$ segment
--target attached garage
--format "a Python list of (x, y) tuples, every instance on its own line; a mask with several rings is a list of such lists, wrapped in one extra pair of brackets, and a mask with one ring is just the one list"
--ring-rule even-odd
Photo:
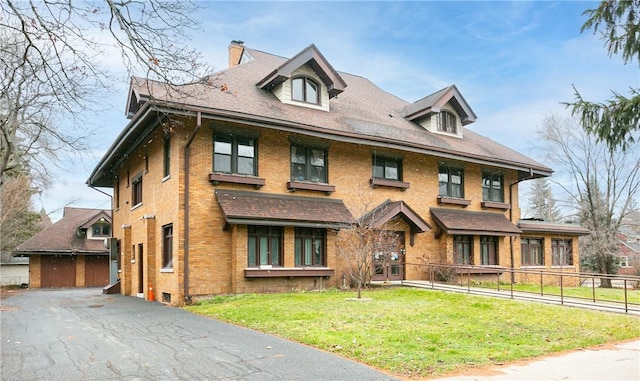
[(109, 285), (109, 278), (110, 274), (109, 269), (109, 257), (105, 255), (101, 255), (97, 256), (85, 256), (85, 276), (84, 287), (103, 287)]
[(52, 255), (54, 256), (41, 256), (41, 276), (40, 287), (45, 288), (53, 288), (76, 287), (76, 257), (72, 256)]

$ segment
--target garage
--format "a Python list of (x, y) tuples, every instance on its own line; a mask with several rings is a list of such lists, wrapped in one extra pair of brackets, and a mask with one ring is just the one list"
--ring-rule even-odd
[(47, 288), (51, 288), (76, 287), (76, 256), (58, 255), (54, 255), (52, 256), (41, 256), (41, 281), (40, 287)]
[(97, 256), (85, 256), (85, 287), (103, 287), (109, 285), (109, 265), (108, 256), (104, 255)]

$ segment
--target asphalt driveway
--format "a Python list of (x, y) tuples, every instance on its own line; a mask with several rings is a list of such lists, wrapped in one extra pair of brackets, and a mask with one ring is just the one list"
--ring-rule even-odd
[(299, 344), (189, 313), (181, 309), (132, 297), (102, 294), (102, 288), (89, 289), (21, 290), (1, 301), (1, 380), (16, 380), (287, 380), (388, 380), (392, 377), (361, 364)]

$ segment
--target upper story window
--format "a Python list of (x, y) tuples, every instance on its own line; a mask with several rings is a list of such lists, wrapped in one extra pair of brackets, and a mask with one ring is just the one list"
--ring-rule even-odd
[(292, 100), (315, 104), (319, 104), (320, 96), (320, 87), (316, 81), (308, 77), (307, 76), (293, 78), (291, 82), (292, 90)]
[(504, 202), (504, 194), (503, 187), (504, 177), (502, 174), (490, 173), (483, 173), (482, 185), (483, 189), (483, 201)]
[(552, 265), (557, 266), (573, 266), (572, 244), (571, 240), (556, 239), (552, 239), (551, 243), (552, 255)]
[(238, 136), (227, 134), (214, 134), (214, 172), (218, 172), (248, 175), (257, 175), (256, 149), (256, 140), (252, 138)]
[(305, 146), (291, 145), (291, 180), (296, 181), (307, 181), (321, 183), (327, 183), (326, 149), (321, 148), (303, 147)]
[(166, 177), (170, 175), (170, 152), (171, 142), (170, 135), (168, 134), (164, 136), (163, 149), (163, 177)]
[(97, 223), (93, 225), (92, 226), (92, 236), (95, 237), (110, 237), (111, 235), (111, 228), (110, 224), (106, 223)]
[(458, 198), (464, 198), (464, 189), (463, 184), (464, 176), (464, 170), (457, 168), (452, 168), (441, 165), (439, 168), (439, 196)]
[(443, 132), (455, 134), (457, 133), (457, 121), (456, 116), (452, 113), (448, 111), (442, 111), (437, 114), (437, 130)]
[(135, 206), (142, 203), (142, 182), (143, 178), (142, 173), (140, 173), (134, 177), (131, 182), (132, 186), (132, 206)]
[(394, 158), (382, 156), (383, 155), (373, 154), (373, 177), (382, 179), (402, 181), (402, 159), (398, 158)]
[(295, 266), (325, 266), (325, 252), (324, 248), (325, 244), (325, 229), (303, 228), (295, 228)]

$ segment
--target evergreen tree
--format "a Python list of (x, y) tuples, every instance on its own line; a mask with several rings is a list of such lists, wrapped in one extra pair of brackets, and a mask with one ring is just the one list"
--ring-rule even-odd
[(556, 202), (554, 198), (547, 178), (539, 178), (533, 181), (530, 196), (528, 210), (528, 215), (532, 218), (553, 222), (558, 222), (561, 218), (561, 214), (556, 205)]

